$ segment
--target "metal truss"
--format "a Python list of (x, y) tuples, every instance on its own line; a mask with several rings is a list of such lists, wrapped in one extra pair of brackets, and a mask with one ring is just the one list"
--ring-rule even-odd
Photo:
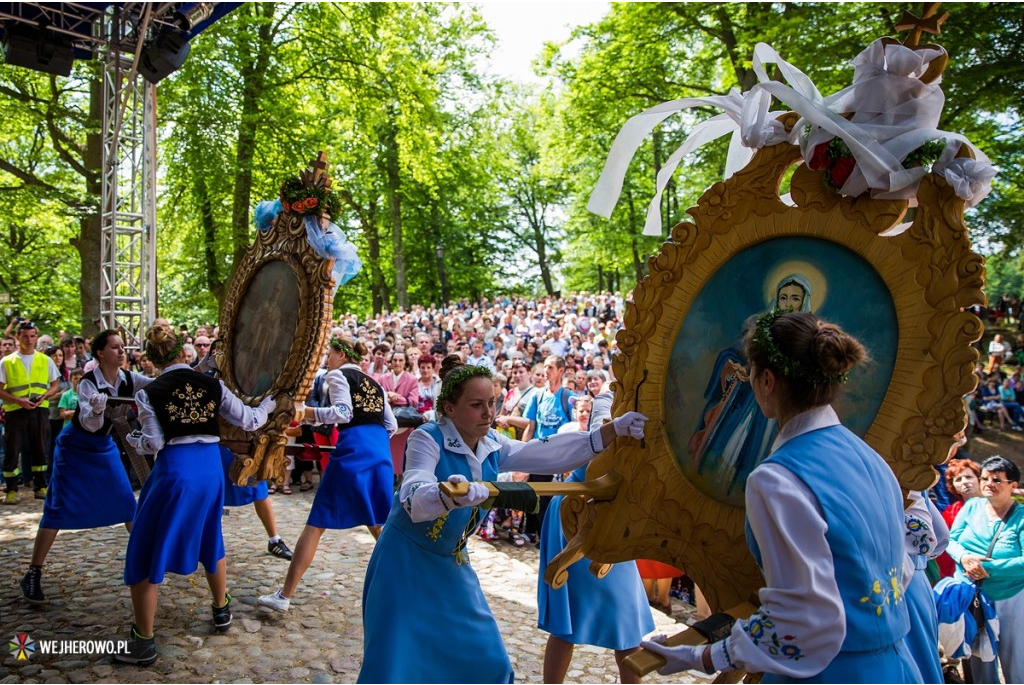
[(103, 327), (122, 331), (126, 346), (131, 349), (141, 349), (145, 329), (156, 316), (156, 198), (155, 194), (156, 140), (155, 87), (137, 76), (132, 59), (125, 56), (121, 49), (122, 42), (133, 29), (115, 4), (108, 12), (103, 22), (96, 22), (96, 30), (105, 32), (102, 55), (103, 75), (103, 136), (101, 232), (100, 315)]

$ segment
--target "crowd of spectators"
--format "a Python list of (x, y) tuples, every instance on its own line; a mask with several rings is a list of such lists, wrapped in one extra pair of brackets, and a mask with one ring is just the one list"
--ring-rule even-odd
[[(562, 358), (566, 370), (559, 381), (571, 395), (596, 395), (611, 375), (611, 359), (616, 349), (615, 335), (621, 326), (624, 301), (618, 294), (580, 292), (558, 297), (534, 298), (509, 295), (472, 301), (464, 298), (442, 308), (414, 305), (410, 310), (386, 311), (371, 317), (336, 313), (331, 335), (362, 341), (372, 352), (363, 362), (363, 369), (383, 384), (393, 407), (406, 407), (430, 419), (440, 380), (437, 375), (441, 360), (449, 353), (460, 353), (469, 362), (493, 369), (501, 386), (501, 402), (523, 396), (516, 383), (514, 368), (525, 367), (544, 385), (543, 361), (551, 356)], [(51, 416), (54, 439), (67, 416), (73, 413), (74, 394), (72, 373), (90, 370), (89, 339), (63, 330), (52, 332), (40, 329), (36, 349), (52, 358), (60, 371), (62, 390), (69, 394), (63, 403), (53, 402)], [(194, 365), (206, 355), (221, 332), (216, 324), (199, 324), (193, 329), (187, 324), (173, 323), (185, 340), (184, 350)], [(129, 350), (125, 364), (130, 369), (152, 377), (156, 373), (152, 364), (141, 350)], [(15, 316), (7, 326), (0, 357), (14, 352), (14, 332), (24, 319)], [(3, 415), (0, 409), (0, 446), (2, 450)]]

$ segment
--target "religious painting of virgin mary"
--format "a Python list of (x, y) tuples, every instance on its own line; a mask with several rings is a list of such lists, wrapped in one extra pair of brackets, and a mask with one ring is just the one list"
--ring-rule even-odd
[(768, 454), (779, 430), (775, 421), (766, 419), (757, 405), (748, 378), (742, 338), (756, 316), (775, 307), (789, 311), (812, 312), (853, 332), (868, 348), (873, 361), (860, 374), (850, 380), (836, 408), (845, 425), (864, 436), (881, 405), (892, 372), (897, 344), (896, 315), (887, 286), (866, 260), (842, 246), (821, 239), (793, 237), (770, 240), (740, 252), (721, 267), (702, 287), (676, 336), (665, 386), (666, 423), (670, 445), (686, 477), (699, 489), (721, 503), (741, 507), (746, 477)]
[(284, 368), (293, 344), (298, 321), (300, 292), (296, 274), (285, 261), (272, 260), (265, 263), (253, 276), (246, 289), (240, 305), (232, 334), (232, 367), (238, 388), (247, 395), (257, 397), (269, 390)]

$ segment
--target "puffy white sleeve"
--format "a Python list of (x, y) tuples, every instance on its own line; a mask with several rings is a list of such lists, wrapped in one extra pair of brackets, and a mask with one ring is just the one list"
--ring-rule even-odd
[(825, 536), (827, 525), (812, 492), (787, 469), (770, 463), (756, 468), (747, 480), (746, 489), (747, 516), (762, 555), (766, 586), (759, 593), (761, 608), (748, 619), (736, 621), (730, 636), (712, 646), (712, 655), (715, 666), (720, 669), (738, 665), (750, 672), (774, 673), (793, 678), (810, 677), (822, 671), (837, 655), (845, 638), (845, 612), (836, 582), (833, 557)]
[(95, 433), (101, 429), (104, 421), (103, 412), (97, 414), (93, 412), (90, 401), (91, 397), (98, 392), (96, 385), (90, 379), (82, 378), (79, 382), (78, 388), (79, 404), (79, 421), (85, 430)]
[(156, 379), (152, 378), (140, 373), (132, 371), (131, 374), (131, 380), (133, 385), (134, 393), (146, 387)]
[[(138, 409), (138, 420), (141, 426), (141, 430), (135, 430), (125, 438), (139, 453), (155, 455), (164, 447), (165, 438), (159, 423), (149, 402), (147, 393), (143, 390), (135, 393), (136, 405)], [(82, 381), (78, 386), (81, 390)]]
[(545, 438), (523, 442), (498, 434), (498, 439), (501, 444), (498, 459), (498, 467), (500, 471), (515, 471), (538, 474), (558, 474), (573, 470), (587, 462), (604, 449), (598, 429), (591, 431), (581, 431), (558, 434)]
[(397, 432), (398, 428), (397, 422), (390, 404), (385, 395), (384, 404), (384, 426), (390, 438)]
[(399, 493), (399, 500), (402, 506), (413, 522), (420, 522), (434, 520), (445, 514), (453, 508), (453, 503), (440, 492), (435, 472), (440, 456), (440, 449), (432, 437), (423, 430), (413, 430), (407, 442), (405, 455), (406, 461), (402, 483)]
[(327, 373), (324, 378), (324, 384), (327, 389), (331, 404), (327, 406), (314, 408), (314, 415), (318, 423), (331, 424), (345, 424), (350, 422), (353, 416), (353, 409), (349, 384), (347, 379), (341, 371), (335, 369)]
[(221, 392), (222, 396), (219, 411), (220, 415), (228, 422), (241, 428), (246, 431), (253, 431), (264, 425), (268, 419), (267, 411), (261, 406), (252, 407), (247, 405), (221, 382)]
[(909, 496), (910, 504), (904, 512), (904, 519), (906, 528), (905, 541), (907, 558), (904, 564), (902, 579), (904, 589), (908, 586), (917, 570), (923, 570), (927, 565), (928, 560), (936, 557), (945, 550), (949, 542), (949, 529), (937, 508), (923, 492), (912, 491)]

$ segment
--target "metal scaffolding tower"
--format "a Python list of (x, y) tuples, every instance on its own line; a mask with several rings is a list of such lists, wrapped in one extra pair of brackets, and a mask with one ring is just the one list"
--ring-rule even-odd
[[(100, 314), (103, 327), (122, 331), (126, 347), (141, 349), (145, 329), (156, 316), (156, 129), (155, 86), (139, 78), (135, 62), (121, 51), (121, 42), (135, 31), (115, 3), (108, 12), (104, 22), (97, 22), (97, 29), (106, 32), (102, 59), (103, 69), (103, 135), (101, 232)], [(138, 52), (132, 44), (131, 52)]]

